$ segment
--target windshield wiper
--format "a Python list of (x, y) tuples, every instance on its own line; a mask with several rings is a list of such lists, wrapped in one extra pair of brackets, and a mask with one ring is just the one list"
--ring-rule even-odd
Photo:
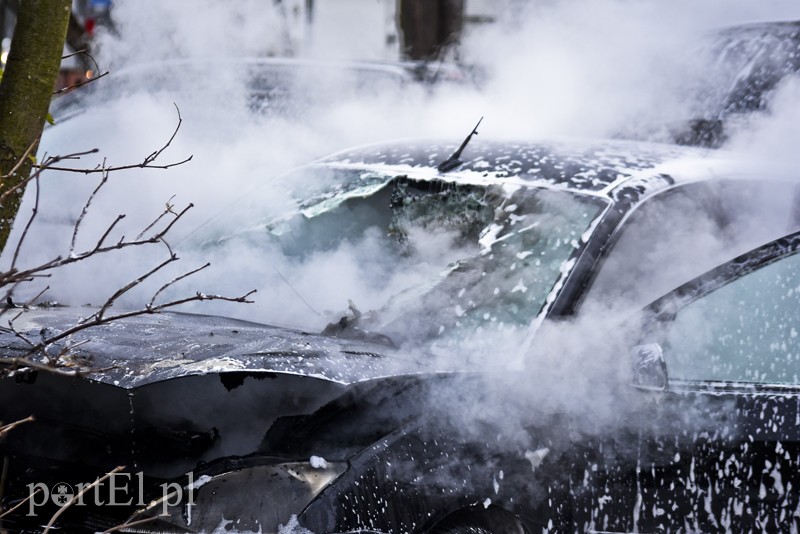
[(438, 171), (444, 173), (454, 169), (463, 163), (460, 159), (461, 154), (470, 141), (473, 136), (478, 134), (477, 129), (482, 121), (483, 117), (481, 117), (476, 125), (468, 136), (464, 140), (458, 149), (447, 159), (441, 162), (437, 167)]
[(393, 348), (397, 348), (397, 345), (390, 337), (383, 334), (362, 329), (359, 325), (361, 322), (362, 314), (350, 299), (348, 309), (350, 316), (346, 313), (336, 322), (328, 324), (320, 333), (322, 335), (357, 341), (369, 342), (379, 344)]

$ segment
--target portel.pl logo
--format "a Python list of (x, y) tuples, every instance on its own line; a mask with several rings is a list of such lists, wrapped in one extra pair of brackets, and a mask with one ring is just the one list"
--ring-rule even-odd
[[(128, 473), (114, 472), (107, 475), (101, 483), (100, 479), (92, 483), (80, 483), (73, 486), (65, 482), (56, 483), (49, 486), (43, 483), (33, 483), (26, 485), (29, 491), (28, 504), (28, 516), (35, 516), (38, 508), (52, 503), (59, 507), (68, 506), (132, 506), (143, 507), (152, 504), (144, 500), (144, 476), (142, 471), (134, 474)], [(167, 515), (170, 507), (182, 504), (193, 506), (193, 492), (195, 485), (192, 473), (189, 473), (187, 487), (174, 482), (161, 484), (161, 497), (155, 501), (161, 505), (161, 515)]]

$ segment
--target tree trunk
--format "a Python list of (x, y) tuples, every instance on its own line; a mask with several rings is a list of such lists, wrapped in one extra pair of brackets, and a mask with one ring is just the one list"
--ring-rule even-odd
[[(42, 131), (59, 70), (71, 11), (71, 0), (24, 0), (20, 5), (10, 51), (0, 87), (0, 194), (16, 186), (30, 174), (33, 162), (27, 157), (15, 172), (7, 176), (31, 145), (33, 155)], [(23, 192), (23, 190), (6, 198), (0, 206), (0, 251), (5, 247)]]
[(447, 47), (456, 45), (463, 26), (464, 12), (464, 0), (399, 0), (399, 22), (402, 38), (403, 55), (408, 59), (421, 60), (437, 60)]

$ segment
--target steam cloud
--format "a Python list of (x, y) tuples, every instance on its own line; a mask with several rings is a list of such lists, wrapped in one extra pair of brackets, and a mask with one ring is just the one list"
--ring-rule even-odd
[[(90, 247), (117, 213), (128, 213), (124, 234), (135, 235), (172, 195), (178, 207), (191, 201), (197, 206), (183, 224), (186, 233), (212, 219), (207, 231), (225, 236), (253, 221), (279, 215), (291, 207), (291, 199), (319, 186), (313, 182), (284, 183), (277, 178), (286, 170), (338, 149), (399, 137), (462, 139), (479, 116), (486, 115), (481, 136), (525, 139), (555, 136), (604, 137), (625, 133), (649, 132), (670, 121), (690, 117), (692, 105), (685, 90), (699, 84), (705, 71), (686, 54), (686, 44), (709, 30), (729, 23), (800, 18), (796, 2), (707, 1), (703, 2), (641, 2), (573, 0), (525, 4), (493, 26), (476, 29), (466, 36), (461, 55), (464, 62), (479, 66), (488, 76), (482, 88), (444, 86), (433, 94), (419, 86), (374, 92), (368, 98), (344, 88), (295, 119), (260, 116), (249, 111), (242, 81), (218, 68), (229, 57), (282, 52), (287, 34), (279, 16), (263, 1), (220, 2), (119, 0), (114, 7), (120, 35), (101, 35), (99, 61), (119, 71), (141, 62), (193, 57), (201, 61), (200, 74), (183, 82), (178, 93), (155, 90), (148, 79), (127, 78), (126, 97), (96, 106), (92, 111), (47, 131), (40, 151), (55, 155), (97, 146), (111, 164), (137, 162), (162, 144), (176, 125), (172, 97), (181, 109), (185, 125), (163, 158), (177, 160), (193, 153), (193, 162), (167, 171), (139, 170), (114, 175), (87, 217), (83, 244)], [(299, 260), (283, 256), (278, 249), (253, 247), (245, 240), (233, 240), (218, 249), (198, 247), (189, 239), (177, 249), (183, 259), (174, 274), (211, 260), (212, 268), (183, 285), (187, 292), (238, 294), (257, 286), (256, 305), (205, 304), (190, 310), (317, 330), (346, 310), (348, 298), (365, 310), (377, 307), (399, 291), (429, 277), (452, 252), (448, 236), (422, 238), (423, 256), (436, 261), (409, 262), (387, 279), (387, 253), (371, 231), (358, 239), (347, 239), (335, 248)], [(554, 410), (577, 406), (596, 426), (620, 416), (614, 385), (622, 378), (623, 358), (600, 357), (599, 347), (586, 341), (603, 337), (615, 323), (584, 320), (543, 333), (536, 354), (520, 360), (525, 335), (466, 340), (478, 361), (493, 358), (493, 368), (523, 365), (529, 378), (522, 389)], [(101, 258), (54, 273), (48, 298), (71, 304), (101, 303), (115, 288), (163, 259), (164, 250), (131, 250), (108, 261)], [(792, 78), (780, 87), (770, 109), (733, 136), (727, 148), (781, 165), (796, 158), (800, 107), (800, 84)], [(25, 261), (35, 261), (63, 250), (80, 206), (96, 182), (92, 177), (53, 175), (42, 179), (42, 213), (25, 249)], [(135, 306), (155, 289), (152, 284), (120, 304)], [(461, 353), (442, 355), (442, 366), (470, 360)], [(508, 424), (521, 419), (530, 397), (517, 418), (509, 411)], [(30, 211), (30, 193), (21, 213)]]

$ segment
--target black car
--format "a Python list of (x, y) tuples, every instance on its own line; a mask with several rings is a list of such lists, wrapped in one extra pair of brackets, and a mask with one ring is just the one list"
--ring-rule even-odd
[(688, 82), (684, 90), (690, 116), (686, 121), (669, 125), (666, 138), (673, 142), (696, 146), (719, 147), (737, 130), (745, 128), (755, 115), (769, 111), (776, 92), (800, 71), (800, 21), (773, 21), (739, 25), (721, 29), (707, 36), (698, 44), (690, 48), (684, 60), (688, 63), (700, 61), (702, 76)]
[[(346, 239), (377, 239), (383, 280), (423, 262), (435, 264), (376, 308), (362, 311), (357, 304), (318, 334), (221, 318), (168, 313), (125, 320), (79, 333), (60, 373), (7, 363), (0, 390), (2, 421), (36, 418), (5, 433), (3, 506), (20, 506), (2, 518), (5, 530), (36, 531), (57, 512), (56, 524), (66, 532), (101, 531), (129, 521), (123, 532), (396, 532), (465, 533), (557, 531), (788, 531), (798, 528), (798, 417), (797, 286), (795, 233), (724, 264), (726, 259), (798, 228), (795, 181), (717, 154), (668, 146), (615, 142), (476, 142), (461, 145), (419, 141), (367, 147), (336, 154), (289, 174), (287, 181), (314, 174), (320, 186), (283, 215), (200, 240), (205, 247), (266, 246), (301, 261)], [(84, 309), (27, 310), (17, 328), (27, 334), (73, 325)], [(26, 349), (18, 337), (6, 332), (0, 340), (7, 359)], [(90, 481), (112, 474), (63, 509)], [(577, 350), (577, 366), (553, 372)]]

